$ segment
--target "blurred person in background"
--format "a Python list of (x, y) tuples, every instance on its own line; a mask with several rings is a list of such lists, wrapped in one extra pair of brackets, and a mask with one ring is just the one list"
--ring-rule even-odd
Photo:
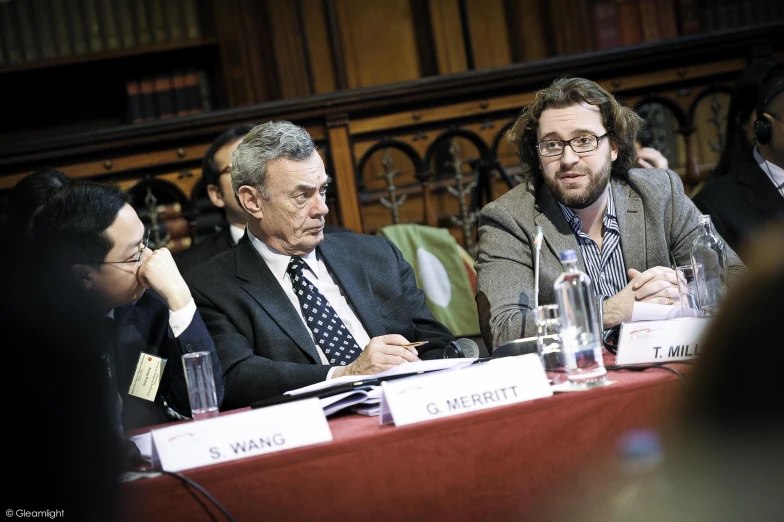
[(123, 446), (117, 434), (113, 420), (113, 404), (106, 392), (109, 382), (99, 356), (109, 339), (97, 319), (86, 312), (87, 308), (68, 280), (56, 277), (48, 268), (53, 260), (30, 256), (27, 250), (8, 249), (0, 258), (0, 275), (3, 298), (0, 302), (0, 329), (3, 333), (4, 363), (3, 395), (6, 399), (4, 444), (7, 449), (5, 463), (11, 471), (4, 497), (4, 510), (64, 510), (59, 519), (102, 522), (116, 518), (119, 488), (118, 478), (122, 466)]
[[(761, 62), (751, 66), (744, 74), (736, 87), (731, 104), (731, 113), (728, 125), (728, 142), (717, 169), (717, 178), (708, 182), (693, 200), (701, 212), (710, 215), (717, 231), (732, 249), (739, 249), (769, 222), (784, 219), (784, 122), (784, 68), (781, 63)], [(756, 82), (758, 89), (752, 96), (747, 93)], [(744, 106), (737, 110), (742, 101)]]
[(30, 238), (33, 216), (44, 204), (51, 192), (71, 182), (70, 178), (58, 170), (41, 170), (29, 174), (17, 183), (11, 192), (8, 213), (8, 239), (11, 245), (21, 246)]
[[(639, 431), (622, 434), (619, 438), (619, 460), (606, 462), (612, 471), (587, 476), (578, 518), (587, 521), (617, 522), (631, 520), (642, 522), (670, 520), (728, 522), (742, 521), (771, 522), (784, 520), (784, 503), (781, 498), (784, 481), (784, 388), (781, 384), (781, 370), (784, 366), (784, 355), (777, 326), (782, 317), (780, 296), (784, 294), (784, 224), (770, 224), (742, 253), (751, 274), (731, 288), (719, 315), (713, 319), (700, 345), (700, 354), (695, 372), (687, 374), (687, 393), (684, 401), (669, 422), (670, 430), (660, 433)], [(548, 520), (574, 520), (577, 508), (573, 505), (563, 508), (556, 507)]]

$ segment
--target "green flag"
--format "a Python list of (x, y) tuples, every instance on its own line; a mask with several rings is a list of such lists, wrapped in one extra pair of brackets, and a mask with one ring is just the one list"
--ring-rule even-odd
[(474, 336), (479, 334), (478, 315), (474, 296), (458, 244), (447, 229), (416, 225), (403, 224), (383, 227), (378, 231), (378, 235), (388, 238), (400, 249), (405, 259), (413, 268), (416, 276), (417, 286), (425, 292), (428, 306), (434, 317), (447, 327), (456, 337), (465, 336)]

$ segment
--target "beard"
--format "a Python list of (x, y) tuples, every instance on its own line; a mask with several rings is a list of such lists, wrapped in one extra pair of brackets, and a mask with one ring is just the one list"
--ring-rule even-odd
[[(550, 178), (543, 176), (545, 185), (557, 200), (567, 207), (574, 209), (583, 209), (588, 207), (597, 201), (607, 187), (612, 169), (612, 162), (610, 152), (608, 150), (606, 161), (598, 173), (594, 173), (591, 169), (584, 167), (561, 168), (554, 178)], [(565, 189), (560, 186), (556, 178), (567, 172), (575, 172), (588, 175), (589, 179), (589, 183), (586, 187), (578, 189)]]

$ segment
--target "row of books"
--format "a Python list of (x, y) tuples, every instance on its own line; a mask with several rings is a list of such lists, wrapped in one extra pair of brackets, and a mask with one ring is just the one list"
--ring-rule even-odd
[(209, 86), (207, 77), (204, 71), (189, 69), (187, 70), (176, 70), (170, 74), (162, 74), (129, 80), (126, 84), (127, 104), (127, 122), (138, 123), (179, 116), (191, 115), (209, 111), (211, 107)]
[(784, 19), (784, 9), (782, 0), (553, 0), (548, 3), (551, 20), (560, 20), (565, 12), (582, 24), (583, 29), (552, 31), (555, 55), (573, 54), (599, 49), (606, 49), (713, 31), (767, 23)]
[(201, 38), (202, 34), (198, 0), (0, 0), (0, 67), (102, 52), (134, 48), (159, 43), (184, 41)]

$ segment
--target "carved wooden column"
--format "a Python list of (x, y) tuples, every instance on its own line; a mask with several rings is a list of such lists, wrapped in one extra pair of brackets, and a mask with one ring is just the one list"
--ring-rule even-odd
[(341, 225), (359, 233), (363, 232), (356, 182), (354, 164), (350, 138), (348, 130), (348, 118), (346, 114), (330, 116), (327, 120), (329, 151), (334, 171), (332, 174), (335, 181), (338, 204), (338, 211)]

